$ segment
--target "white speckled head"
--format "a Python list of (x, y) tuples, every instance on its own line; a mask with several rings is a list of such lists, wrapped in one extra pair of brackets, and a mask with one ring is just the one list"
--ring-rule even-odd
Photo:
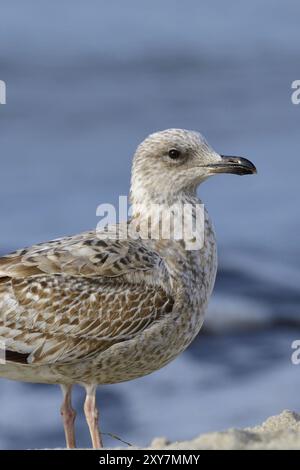
[(208, 169), (202, 167), (203, 164), (214, 163), (221, 161), (221, 157), (211, 148), (200, 133), (181, 129), (170, 129), (163, 131), (154, 133), (147, 137), (138, 147), (133, 160), (131, 193), (133, 200), (138, 199), (140, 200), (146, 197), (157, 201), (169, 199), (169, 197), (186, 189), (190, 190), (194, 192), (197, 186), (205, 179), (209, 176)]
[(199, 132), (180, 129), (170, 129), (154, 133), (147, 137), (138, 147), (134, 156), (132, 169), (131, 196), (133, 202), (145, 203), (145, 201), (160, 202), (166, 202), (174, 199), (183, 192), (195, 193), (197, 186), (208, 177), (216, 173), (234, 173), (243, 174), (254, 172), (255, 168), (248, 160), (237, 157), (223, 157), (214, 151)]

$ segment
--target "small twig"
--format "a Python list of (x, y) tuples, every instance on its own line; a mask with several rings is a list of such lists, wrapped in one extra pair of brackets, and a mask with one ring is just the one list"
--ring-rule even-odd
[(107, 435), (129, 446), (133, 446), (132, 444), (122, 439), (116, 435), (112, 433), (108, 432), (101, 432), (101, 435)]

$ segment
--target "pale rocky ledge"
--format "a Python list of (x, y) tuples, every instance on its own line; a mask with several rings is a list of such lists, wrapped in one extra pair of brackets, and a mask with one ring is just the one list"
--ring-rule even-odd
[[(269, 417), (266, 421), (259, 425), (252, 427), (241, 429), (234, 429), (234, 428), (219, 432), (214, 432), (200, 435), (192, 440), (171, 442), (166, 437), (158, 437), (154, 439), (148, 447), (142, 448), (144, 450), (207, 450), (300, 450), (300, 414), (288, 410), (284, 410), (278, 415)], [(131, 450), (142, 449), (134, 446), (126, 447), (104, 448), (107, 450)]]
[(278, 450), (293, 449), (300, 449), (300, 414), (291, 411), (285, 410), (278, 415), (270, 417), (262, 424), (254, 427), (242, 429), (231, 429), (220, 432), (215, 432), (201, 435), (192, 440), (176, 442), (170, 442), (165, 438), (155, 438), (150, 445), (149, 449), (213, 450), (234, 450), (263, 449), (267, 450), (272, 449)]

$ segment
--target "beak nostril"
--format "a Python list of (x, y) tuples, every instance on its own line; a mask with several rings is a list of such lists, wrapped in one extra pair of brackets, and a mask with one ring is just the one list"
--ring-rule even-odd
[(240, 157), (236, 157), (230, 156), (221, 155), (222, 158), (226, 159), (226, 162), (229, 163), (236, 164), (240, 164), (242, 163), (242, 159)]

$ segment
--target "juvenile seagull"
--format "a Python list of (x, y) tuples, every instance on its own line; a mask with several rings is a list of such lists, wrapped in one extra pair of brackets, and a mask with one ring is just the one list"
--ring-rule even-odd
[[(187, 249), (185, 238), (175, 238), (171, 233), (169, 238), (109, 237), (110, 227), (104, 235), (91, 231), (26, 248), (0, 258), (0, 339), (6, 347), (6, 363), (0, 366), (0, 376), (15, 380), (42, 383), (60, 384), (63, 392), (63, 401), (61, 409), (68, 448), (75, 448), (74, 420), (76, 415), (71, 403), (71, 389), (74, 384), (81, 384), (86, 390), (84, 410), (94, 449), (102, 447), (102, 441), (98, 426), (98, 414), (95, 397), (97, 384), (110, 384), (134, 379), (150, 373), (166, 365), (187, 347), (198, 333), (202, 325), (207, 304), (214, 285), (217, 263), (214, 232), (206, 211), (204, 221), (204, 245), (198, 249)], [(256, 172), (254, 165), (244, 158), (221, 156), (210, 147), (200, 133), (178, 129), (169, 129), (149, 136), (137, 149), (133, 159), (131, 189), (133, 220), (139, 225), (148, 220), (154, 204), (181, 209), (186, 203), (194, 207), (201, 203), (196, 194), (196, 187), (210, 176), (218, 173), (251, 174)], [(121, 235), (129, 225), (124, 223), (118, 227)]]

